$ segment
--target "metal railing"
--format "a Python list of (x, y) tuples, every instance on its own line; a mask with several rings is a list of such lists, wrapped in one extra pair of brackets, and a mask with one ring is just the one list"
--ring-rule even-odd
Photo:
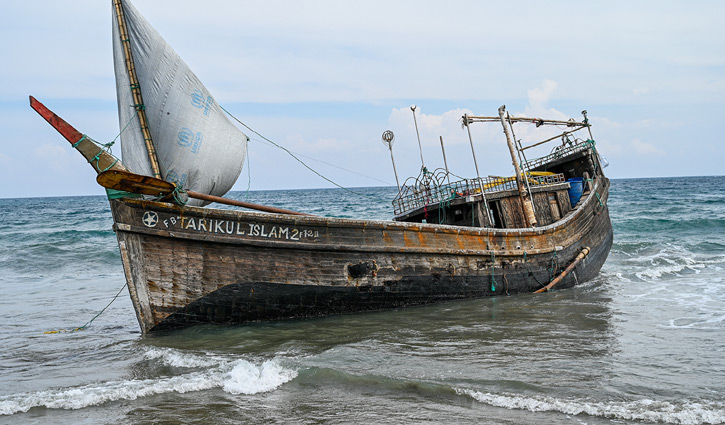
[(595, 142), (589, 138), (588, 140), (556, 147), (553, 152), (543, 157), (530, 160), (523, 164), (523, 168), (530, 170), (537, 168), (543, 165), (577, 152), (586, 150), (595, 146)]
[[(399, 215), (429, 205), (435, 205), (452, 201), (456, 199), (483, 193), (490, 194), (507, 191), (518, 190), (516, 177), (502, 177), (490, 176), (486, 178), (474, 179), (466, 179), (444, 184), (438, 184), (434, 181), (429, 181), (427, 185), (404, 185), (398, 195), (393, 201), (394, 215)], [(529, 184), (533, 187), (537, 187), (565, 183), (564, 174), (539, 175), (529, 175)]]

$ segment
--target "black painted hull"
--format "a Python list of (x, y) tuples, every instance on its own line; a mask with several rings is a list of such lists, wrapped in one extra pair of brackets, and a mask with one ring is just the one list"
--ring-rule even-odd
[[(506, 274), (502, 271), (490, 277), (443, 276), (415, 277), (407, 276), (397, 281), (381, 286), (364, 286), (342, 287), (256, 282), (230, 284), (199, 299), (169, 316), (152, 330), (160, 330), (179, 328), (195, 324), (207, 323), (228, 324), (334, 315), (371, 311), (379, 311), (456, 300), (480, 298), (504, 294), (509, 295), (532, 292), (543, 287), (551, 278), (552, 273), (548, 270), (533, 270), (525, 269)], [(611, 231), (607, 240), (588, 255), (586, 265), (577, 268), (557, 285), (555, 289), (565, 289), (589, 280), (596, 276), (607, 258), (612, 242)]]
[(549, 283), (586, 247), (590, 253), (555, 287), (562, 290), (595, 277), (605, 261), (612, 243), (612, 230), (606, 203), (609, 182), (605, 178), (595, 189), (597, 196), (590, 196), (568, 216), (555, 224), (533, 229), (488, 229), (393, 222), (350, 220), (183, 207), (147, 201), (126, 199), (110, 201), (132, 300), (143, 332), (177, 328), (199, 323), (239, 323), (382, 310), (452, 300), (534, 292)]

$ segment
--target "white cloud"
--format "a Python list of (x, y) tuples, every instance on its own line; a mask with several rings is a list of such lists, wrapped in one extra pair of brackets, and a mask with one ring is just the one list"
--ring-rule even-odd
[(633, 139), (631, 144), (635, 152), (640, 155), (664, 155), (666, 152), (658, 148), (654, 144), (644, 142), (638, 139)]
[(528, 90), (528, 99), (529, 103), (528, 107), (533, 111), (539, 109), (543, 109), (548, 102), (555, 91), (558, 85), (555, 81), (551, 80), (544, 80), (542, 87)]
[[(642, 2), (619, 6), (595, 2), (581, 3), (565, 2), (555, 8), (541, 2), (522, 0), (523, 14), (512, 14), (507, 5), (470, 1), (459, 3), (372, 0), (355, 3), (313, 0), (307, 2), (247, 3), (211, 0), (202, 4), (188, 0), (135, 0), (136, 7), (171, 44), (223, 104), (246, 103), (257, 130), (297, 152), (310, 152), (334, 164), (350, 164), (389, 176), (390, 163), (379, 136), (387, 127), (396, 132), (395, 158), (400, 175), (416, 173), (420, 165), (412, 115), (405, 105), (416, 102), (426, 163), (441, 162), (439, 135), (444, 137), (449, 164), (462, 164), (461, 175), (473, 174), (467, 133), (458, 120), (465, 113), (495, 116), (498, 105), (505, 102), (512, 115), (581, 119), (571, 105), (589, 109), (595, 138), (602, 148), (620, 157), (609, 170), (614, 178), (641, 175), (724, 173), (721, 155), (696, 156), (717, 144), (719, 117), (725, 115), (725, 83), (722, 73), (725, 27), (718, 20), (725, 10), (725, 2), (714, 2), (700, 9), (683, 2)], [(0, 156), (0, 173), (12, 180), (11, 167), (23, 168), (18, 158), (40, 157), (54, 167), (65, 158), (77, 169), (77, 153), (41, 149), (37, 155), (34, 150), (44, 143), (56, 144), (58, 136), (27, 109), (27, 94), (37, 95), (66, 119), (99, 140), (110, 140), (118, 133), (110, 37), (110, 4), (93, 0), (76, 0), (72, 2), (45, 2), (43, 9), (31, 2), (8, 2), (3, 9), (6, 24), (0, 28), (2, 38), (18, 42), (0, 44), (1, 57), (16, 66), (0, 67), (0, 78), (6, 83), (0, 90), (0, 125), (8, 139), (25, 139), (27, 143), (6, 146)], [(470, 126), (481, 173), (505, 173), (506, 151), (500, 123)], [(321, 184), (317, 175), (308, 180), (291, 179), (270, 159), (269, 173), (253, 178), (271, 187), (308, 187)], [(252, 143), (252, 174), (260, 172), (263, 159), (277, 158), (277, 149), (258, 150)], [(304, 112), (272, 112), (271, 103), (285, 107), (296, 102), (308, 105)], [(536, 141), (539, 133), (516, 125), (516, 137)], [(567, 26), (550, 26), (565, 7), (571, 11)], [(663, 171), (637, 160), (642, 155), (657, 155)], [(0, 197), (17, 185), (17, 193), (26, 194), (25, 182), (0, 186)], [(42, 174), (44, 183), (58, 176), (55, 168)], [(685, 138), (691, 146), (681, 154), (675, 152)], [(441, 103), (469, 109), (440, 108)], [(506, 33), (504, 43), (490, 42)], [(353, 185), (367, 182), (349, 179)]]
[(618, 129), (622, 127), (622, 124), (607, 117), (597, 116), (593, 116), (595, 117), (590, 116), (590, 120), (592, 127), (603, 128), (614, 129)]
[(75, 167), (79, 168), (79, 164), (78, 158), (71, 158), (67, 149), (60, 143), (55, 144), (44, 144), (39, 146), (34, 149), (34, 154), (38, 160), (52, 170), (58, 172), (63, 172), (67, 171), (69, 167)]
[(639, 87), (641, 88), (636, 88), (632, 90), (632, 93), (637, 96), (648, 94), (650, 91), (651, 90), (647, 87)]
[[(423, 108), (419, 106), (415, 112), (422, 146), (440, 147), (440, 137), (443, 137), (445, 145), (452, 145), (468, 143), (467, 133), (462, 128), (462, 116), (466, 114), (473, 115), (473, 111), (459, 108), (447, 111), (441, 114), (427, 114), (423, 112)], [(415, 131), (415, 122), (413, 118), (413, 113), (409, 107), (402, 108), (394, 108), (391, 113), (388, 119), (389, 126), (394, 129), (396, 136), (396, 140), (402, 137), (414, 140), (417, 144), (417, 139)]]

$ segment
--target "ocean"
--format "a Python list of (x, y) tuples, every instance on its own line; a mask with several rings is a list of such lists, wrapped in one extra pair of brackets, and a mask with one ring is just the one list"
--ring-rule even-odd
[[(609, 202), (615, 237), (611, 253), (598, 278), (574, 288), (546, 293), (461, 301), (391, 311), (237, 326), (204, 325), (158, 335), (142, 336), (128, 294), (106, 197), (0, 199), (0, 424), (71, 423), (75, 424), (232, 423), (329, 424), (370, 423), (551, 424), (725, 424), (725, 176), (613, 180)], [(339, 217), (390, 218), (395, 188), (363, 188), (353, 193), (340, 189), (234, 192), (231, 197), (295, 210)], [(84, 330), (71, 331), (90, 322)]]

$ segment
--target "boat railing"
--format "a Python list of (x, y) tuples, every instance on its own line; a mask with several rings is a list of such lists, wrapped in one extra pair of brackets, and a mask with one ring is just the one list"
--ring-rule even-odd
[(525, 169), (530, 170), (538, 168), (546, 164), (574, 153), (592, 148), (595, 146), (595, 142), (590, 139), (584, 140), (578, 139), (577, 141), (572, 143), (558, 146), (549, 154), (545, 156), (524, 162), (523, 167)]
[[(484, 178), (464, 179), (439, 185), (433, 184), (412, 186), (404, 185), (398, 195), (393, 201), (394, 212), (395, 216), (430, 205), (436, 205), (483, 193), (488, 194), (516, 190), (518, 189), (516, 177), (508, 177), (491, 176)], [(563, 174), (556, 174), (536, 175), (528, 174), (529, 183), (532, 187), (536, 187), (559, 184), (566, 181)]]
[(468, 196), (468, 195), (481, 192), (481, 185), (478, 179), (463, 179), (451, 183), (436, 185), (437, 184), (418, 185), (412, 186), (404, 185), (397, 197), (393, 200), (394, 214), (397, 215), (428, 205), (436, 204), (452, 200), (458, 197)]

